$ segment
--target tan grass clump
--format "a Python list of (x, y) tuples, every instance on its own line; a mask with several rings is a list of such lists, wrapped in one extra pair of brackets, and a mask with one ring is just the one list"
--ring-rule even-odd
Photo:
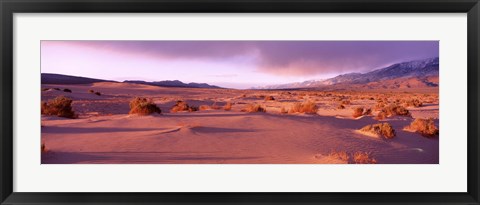
[(362, 116), (364, 112), (364, 108), (362, 107), (358, 107), (353, 109), (353, 115), (351, 115), (355, 118)]
[(307, 102), (299, 103), (295, 103), (291, 108), (289, 111), (289, 113), (302, 113), (313, 114), (317, 113), (318, 109), (318, 107), (315, 102), (309, 101), (305, 101)]
[(382, 109), (377, 115), (377, 119), (381, 120), (387, 117), (391, 117), (396, 115), (401, 116), (411, 116), (411, 113), (405, 107), (395, 104), (390, 104)]
[(175, 105), (171, 108), (171, 112), (187, 111), (190, 112), (198, 111), (199, 110), (198, 107), (193, 106), (189, 106), (186, 102), (179, 100), (181, 101), (177, 101)]
[(392, 126), (388, 123), (380, 123), (376, 124), (368, 125), (360, 129), (360, 131), (369, 133), (386, 138), (386, 139), (390, 139), (396, 136), (395, 131)]
[(231, 102), (227, 102), (224, 106), (223, 109), (226, 111), (230, 111), (232, 108), (232, 103)]
[(47, 150), (44, 142), (43, 144), (42, 142), (41, 147), (41, 153), (43, 153), (47, 152)]
[(266, 96), (265, 99), (265, 101), (273, 101), (276, 99), (272, 96)]
[(241, 110), (244, 112), (251, 112), (249, 113), (256, 112), (266, 112), (266, 109), (261, 106), (262, 105), (256, 104), (248, 104), (244, 107), (245, 108)]
[(288, 110), (284, 107), (282, 107), (280, 111), (281, 114), (287, 114), (288, 112)]
[(365, 152), (355, 152), (353, 155), (353, 159), (356, 164), (375, 164), (377, 163), (376, 159), (373, 158), (369, 153)]
[(407, 99), (409, 100), (405, 100), (403, 104), (405, 105), (403, 106), (410, 107), (419, 107), (423, 106), (423, 104), (420, 100), (416, 99)]
[(72, 100), (71, 99), (64, 96), (59, 96), (47, 102), (42, 101), (41, 106), (41, 114), (47, 115), (51, 115), (60, 117), (71, 118), (75, 118), (79, 117), (73, 112), (71, 104), (72, 104)]
[(372, 112), (371, 108), (367, 108), (369, 109), (365, 109), (363, 113), (363, 115), (371, 115), (372, 113)]
[(161, 109), (157, 107), (157, 105), (150, 99), (138, 97), (134, 98), (129, 104), (130, 108), (129, 114), (147, 115), (155, 113), (161, 113)]
[(200, 105), (199, 108), (200, 111), (206, 110), (210, 110), (212, 108), (208, 105)]
[(350, 158), (348, 154), (346, 153), (348, 152), (342, 151), (333, 151), (329, 153), (328, 156), (329, 157), (340, 160), (348, 162)]
[(405, 130), (417, 132), (421, 134), (426, 137), (433, 137), (438, 136), (439, 132), (438, 128), (435, 126), (434, 121), (432, 118), (426, 119), (417, 118), (408, 126), (407, 126), (404, 128)]

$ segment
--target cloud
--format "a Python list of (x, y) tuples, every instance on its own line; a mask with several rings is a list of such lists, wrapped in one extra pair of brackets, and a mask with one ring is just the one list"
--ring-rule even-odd
[(224, 78), (230, 78), (239, 76), (236, 74), (220, 74), (218, 75), (209, 75), (209, 77), (213, 77)]
[[(58, 45), (85, 47), (119, 54), (123, 56), (155, 58), (161, 60), (194, 60), (231, 63), (231, 64), (252, 63), (256, 68), (257, 72), (283, 76), (308, 76), (321, 74), (355, 72), (364, 72), (394, 63), (408, 60), (412, 60), (438, 56), (439, 48), (438, 41), (42, 41), (42, 47)], [(231, 77), (233, 76), (219, 75), (215, 77)]]

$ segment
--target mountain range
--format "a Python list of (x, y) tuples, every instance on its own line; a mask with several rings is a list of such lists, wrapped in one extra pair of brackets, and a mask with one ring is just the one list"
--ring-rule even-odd
[[(251, 89), (343, 89), (387, 89), (410, 88), (417, 88), (438, 87), (439, 81), (439, 57), (426, 59), (404, 62), (394, 64), (387, 67), (375, 70), (365, 73), (349, 73), (336, 76), (332, 78), (321, 80), (312, 80), (285, 84), (254, 87)], [(45, 73), (41, 73), (41, 84), (87, 84), (99, 82), (117, 82), (114, 81), (90, 78), (57, 74)], [(202, 88), (221, 88), (221, 87), (204, 83), (184, 83), (178, 80), (153, 81), (153, 82), (134, 80), (127, 80), (122, 82), (156, 86), (167, 87)]]
[[(45, 73), (41, 73), (41, 83), (44, 84), (88, 84), (100, 82), (116, 82), (118, 81), (105, 80), (101, 79), (89, 78), (85, 77), (73, 76), (59, 74)], [(131, 83), (149, 85), (165, 87), (174, 87), (197, 88), (220, 88), (222, 87), (207, 84), (205, 83), (184, 83), (178, 80), (155, 81), (151, 82), (136, 80), (126, 80), (125, 83)]]
[(122, 82), (128, 83), (141, 84), (157, 86), (166, 87), (177, 87), (196, 88), (220, 88), (222, 87), (206, 84), (208, 83), (184, 83), (178, 80), (155, 81), (151, 82), (141, 81), (137, 80), (127, 80)]
[(311, 88), (347, 89), (348, 88), (362, 88), (373, 89), (382, 88), (386, 89), (407, 88), (438, 87), (439, 79), (439, 57), (426, 59), (404, 62), (394, 64), (387, 67), (375, 70), (365, 73), (350, 73), (339, 75), (335, 77), (323, 80), (311, 80), (302, 82), (256, 87), (252, 89), (288, 89)]

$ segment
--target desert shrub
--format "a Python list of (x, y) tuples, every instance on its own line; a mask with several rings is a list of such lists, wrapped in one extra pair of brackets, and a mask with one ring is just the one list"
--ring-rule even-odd
[(355, 152), (353, 155), (353, 161), (357, 164), (375, 164), (377, 163), (376, 159), (373, 158), (369, 153), (365, 152)]
[(213, 109), (218, 110), (222, 108), (220, 105), (219, 107), (215, 101), (210, 108)]
[(102, 95), (101, 94), (100, 92), (95, 92), (94, 94), (98, 96)]
[(351, 115), (355, 118), (359, 117), (363, 115), (364, 109), (363, 107), (358, 107), (353, 109), (353, 115)]
[(261, 106), (262, 105), (256, 104), (247, 104), (242, 111), (247, 112), (266, 112), (266, 109)]
[[(402, 116), (411, 116), (411, 114), (405, 107), (395, 104), (390, 104), (382, 109), (379, 114), (383, 112), (385, 114), (381, 114), (386, 116), (384, 117), (389, 117), (397, 115)], [(378, 116), (377, 117), (378, 119)]]
[(350, 105), (351, 103), (351, 101), (349, 100), (345, 100), (341, 101), (341, 104), (344, 105)]
[(423, 104), (420, 100), (416, 99), (408, 99), (410, 100), (405, 100), (404, 102), (404, 106), (409, 107), (421, 107)]
[(175, 105), (171, 108), (171, 112), (187, 111), (190, 112), (198, 111), (199, 109), (200, 108), (193, 106), (189, 106), (186, 102), (179, 100), (181, 101), (177, 101)]
[(332, 151), (328, 154), (328, 158), (329, 157), (340, 160), (348, 162), (350, 157), (349, 156), (347, 153), (348, 152), (342, 151)]
[(276, 99), (272, 96), (266, 96), (265, 99), (265, 101), (273, 101)]
[(77, 116), (72, 109), (71, 105), (72, 101), (71, 99), (63, 96), (59, 96), (47, 102), (43, 101), (42, 100), (41, 107), (41, 114), (47, 115), (51, 115), (60, 117), (71, 118), (77, 118)]
[(129, 103), (130, 109), (129, 114), (148, 115), (154, 113), (161, 113), (161, 109), (157, 107), (157, 105), (150, 99), (140, 97), (136, 97)]
[(341, 104), (337, 106), (337, 109), (345, 109), (345, 106)]
[(71, 93), (73, 92), (69, 89), (66, 88), (62, 90), (65, 92), (67, 92)]
[(45, 153), (47, 151), (46, 147), (44, 143), (42, 143), (41, 146), (41, 153)]
[(87, 91), (90, 93), (95, 93), (95, 91), (91, 89)]
[(280, 111), (280, 113), (285, 114), (289, 113), (288, 112), (288, 110), (284, 107), (282, 107)]
[(371, 133), (377, 135), (378, 135), (387, 139), (390, 139), (396, 136), (395, 131), (392, 126), (388, 123), (379, 123), (377, 124), (368, 125), (360, 129), (360, 131)]
[(377, 103), (374, 107), (375, 110), (382, 110), (386, 105), (384, 102), (380, 101), (381, 102), (377, 102)]
[(369, 109), (365, 109), (363, 113), (363, 115), (371, 115), (372, 113), (372, 112), (371, 108), (367, 108)]
[(438, 128), (435, 126), (433, 118), (425, 119), (418, 118), (414, 120), (409, 126), (405, 127), (406, 130), (409, 130), (417, 132), (421, 134), (426, 137), (433, 137), (438, 136), (439, 132)]
[(231, 102), (227, 102), (223, 108), (225, 111), (230, 111), (232, 107), (232, 103)]
[(314, 114), (318, 111), (318, 107), (315, 102), (307, 101), (306, 102), (300, 103), (296, 103), (293, 105), (289, 111), (289, 113), (301, 113)]
[(205, 110), (209, 110), (212, 108), (208, 105), (201, 105), (199, 106), (199, 110), (202, 110), (200, 111)]
[(246, 94), (243, 94), (239, 97), (244, 98), (248, 97), (247, 96)]
[(385, 112), (383, 111), (379, 111), (381, 112), (378, 112), (376, 117), (375, 118), (375, 119), (380, 120), (382, 120), (386, 118), (387, 116)]

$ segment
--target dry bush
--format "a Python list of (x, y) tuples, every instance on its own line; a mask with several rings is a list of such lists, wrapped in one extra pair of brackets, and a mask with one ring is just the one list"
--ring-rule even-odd
[(256, 104), (248, 104), (244, 107), (245, 108), (241, 110), (244, 112), (251, 112), (249, 113), (256, 112), (266, 112), (266, 109), (261, 106), (262, 105)]
[(243, 94), (239, 97), (244, 98), (248, 96), (245, 94)]
[(373, 158), (369, 153), (365, 152), (355, 152), (353, 155), (353, 159), (356, 164), (375, 164), (377, 163), (376, 159)]
[(130, 108), (129, 114), (148, 115), (154, 113), (161, 113), (161, 109), (157, 107), (157, 105), (150, 99), (138, 97), (134, 98), (129, 104)]
[(332, 158), (348, 162), (349, 158), (350, 158), (348, 154), (346, 153), (348, 152), (342, 151), (331, 151), (328, 155), (328, 157), (332, 157)]
[(267, 101), (273, 101), (276, 99), (272, 96), (266, 96), (264, 100)]
[(65, 92), (71, 93), (73, 92), (69, 89), (66, 88), (62, 90)]
[(360, 129), (360, 131), (371, 133), (377, 135), (379, 135), (387, 139), (390, 139), (396, 136), (395, 131), (392, 126), (388, 123), (379, 123), (377, 124), (368, 125)]
[(435, 126), (434, 121), (432, 118), (426, 119), (417, 118), (408, 126), (405, 127), (406, 130), (409, 130), (417, 132), (421, 134), (426, 137), (433, 137), (438, 136), (439, 132), (438, 128)]
[(189, 106), (186, 102), (180, 100), (178, 101), (177, 101), (175, 105), (171, 108), (171, 112), (187, 111), (190, 112), (198, 111), (199, 110), (198, 107), (193, 106)]
[(341, 104), (338, 106), (337, 105), (337, 109), (345, 109), (345, 106)]
[(215, 101), (210, 108), (213, 109), (218, 110), (222, 108), (220, 105), (219, 107)]
[(232, 108), (232, 103), (231, 102), (227, 102), (224, 106), (223, 109), (226, 111), (230, 111)]
[(47, 152), (47, 151), (46, 147), (44, 143), (42, 143), (41, 146), (41, 153), (43, 153)]
[(381, 101), (382, 102), (376, 102), (378, 103), (374, 106), (374, 110), (381, 110), (387, 105), (385, 103)]
[(91, 89), (89, 90), (88, 91), (88, 92), (93, 94), (94, 92), (95, 94), (95, 91)]
[(420, 100), (416, 99), (407, 99), (409, 100), (405, 100), (403, 104), (404, 106), (409, 107), (419, 107), (423, 106), (423, 104)]
[(405, 107), (395, 104), (390, 104), (382, 109), (377, 115), (377, 119), (384, 119), (385, 117), (389, 117), (397, 115), (400, 116), (411, 116), (411, 114)]
[(284, 107), (282, 107), (280, 111), (280, 113), (285, 114), (289, 113), (288, 112), (288, 110)]
[(345, 100), (341, 101), (341, 104), (344, 105), (350, 105), (351, 103), (351, 101), (349, 100)]
[(212, 108), (208, 105), (200, 105), (199, 108), (200, 111), (206, 110), (210, 110)]
[(295, 103), (291, 108), (289, 111), (289, 113), (302, 113), (313, 114), (317, 113), (318, 109), (318, 107), (315, 102), (307, 101), (306, 102), (300, 103)]
[(351, 115), (355, 118), (359, 117), (363, 115), (364, 109), (363, 107), (358, 107), (353, 109), (353, 115)]
[(100, 92), (95, 92), (94, 94), (98, 96), (102, 95), (101, 94)]
[(365, 109), (363, 113), (363, 115), (371, 115), (372, 113), (372, 112), (371, 108), (367, 108), (369, 109)]
[(73, 112), (71, 105), (72, 101), (71, 99), (63, 96), (59, 96), (47, 102), (42, 101), (41, 106), (41, 114), (48, 115), (52, 115), (60, 117), (71, 118), (75, 118), (79, 117)]

